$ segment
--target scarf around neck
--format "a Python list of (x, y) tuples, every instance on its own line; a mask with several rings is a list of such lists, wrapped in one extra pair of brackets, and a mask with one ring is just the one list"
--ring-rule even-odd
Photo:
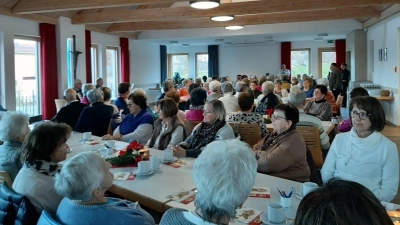
[(207, 123), (203, 122), (201, 123), (199, 128), (194, 132), (192, 140), (188, 145), (188, 149), (200, 149), (215, 140), (215, 136), (220, 129), (226, 124), (225, 120), (221, 120), (217, 119), (214, 123)]
[(32, 163), (34, 164), (26, 163), (25, 165), (30, 169), (36, 172), (49, 176), (53, 176), (58, 172), (60, 172), (60, 167), (57, 163), (45, 161), (46, 160), (36, 160)]

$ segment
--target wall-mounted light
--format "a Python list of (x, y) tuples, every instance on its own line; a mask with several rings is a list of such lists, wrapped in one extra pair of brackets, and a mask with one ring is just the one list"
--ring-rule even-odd
[(244, 28), (245, 27), (238, 25), (240, 26), (226, 26), (225, 29), (232, 30), (239, 30)]
[(215, 16), (210, 18), (212, 19), (210, 20), (217, 21), (228, 21), (233, 19), (235, 17), (233, 16)]
[(209, 9), (217, 7), (220, 5), (220, 1), (218, 0), (193, 0), (191, 1), (190, 2), (190, 6), (197, 9)]

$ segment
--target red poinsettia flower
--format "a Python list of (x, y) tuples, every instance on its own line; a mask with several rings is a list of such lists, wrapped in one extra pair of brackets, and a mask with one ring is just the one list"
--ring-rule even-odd
[(138, 141), (134, 140), (132, 142), (131, 141), (127, 147), (127, 149), (139, 150), (139, 149), (143, 148), (143, 146), (141, 142), (136, 142)]

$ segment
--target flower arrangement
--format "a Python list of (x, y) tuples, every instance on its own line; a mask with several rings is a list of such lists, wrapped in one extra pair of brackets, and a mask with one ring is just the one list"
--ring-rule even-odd
[(143, 156), (139, 153), (139, 150), (143, 148), (143, 144), (142, 143), (135, 140), (133, 140), (133, 141), (129, 143), (125, 150), (120, 150), (117, 157), (107, 158), (106, 161), (113, 165), (120, 166), (124, 166), (132, 164), (136, 164), (141, 161), (143, 160)]

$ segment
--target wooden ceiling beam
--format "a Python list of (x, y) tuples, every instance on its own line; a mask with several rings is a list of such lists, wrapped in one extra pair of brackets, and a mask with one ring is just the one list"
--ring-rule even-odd
[(117, 32), (127, 32), (138, 31), (153, 30), (176, 29), (204, 28), (221, 27), (236, 25), (254, 25), (280, 23), (297, 22), (313, 21), (326, 20), (345, 19), (365, 17), (379, 17), (380, 13), (376, 10), (370, 7), (348, 7), (340, 10), (336, 9), (322, 10), (318, 10), (306, 12), (302, 11), (298, 12), (284, 13), (277, 13), (253, 15), (241, 16), (236, 16), (234, 20), (223, 22), (219, 22), (213, 21), (207, 18), (201, 18), (181, 20), (150, 21), (144, 22), (122, 23), (113, 24), (108, 28), (108, 32), (114, 33)]
[(371, 18), (363, 23), (363, 27), (366, 28), (367, 28), (389, 17), (399, 12), (400, 12), (400, 4), (395, 4), (390, 7), (384, 10), (380, 13), (380, 17), (377, 17)]
[(85, 25), (85, 30), (88, 30), (96, 32), (102, 33), (124, 37), (132, 39), (136, 39), (138, 38), (137, 35), (135, 35), (128, 33), (123, 33), (125, 32), (110, 34), (107, 30), (107, 29), (94, 26), (90, 25)]
[(17, 15), (12, 13), (12, 9), (4, 7), (0, 7), (0, 14), (1, 14), (14, 17), (31, 20), (39, 22), (47, 23), (57, 25), (58, 23), (58, 18), (41, 15), (37, 14), (23, 15)]
[(23, 14), (42, 13), (60, 11), (79, 10), (97, 8), (101, 8), (116, 7), (136, 5), (146, 4), (169, 3), (188, 1), (186, 0), (20, 0), (13, 8), (12, 12), (15, 14)]
[(161, 8), (153, 9), (131, 10), (121, 10), (110, 12), (104, 12), (81, 14), (77, 14), (72, 17), (72, 23), (77, 24), (115, 23), (128, 22), (154, 21), (174, 19), (179, 19), (196, 18), (229, 15), (242, 15), (261, 14), (283, 12), (287, 12), (306, 11), (337, 8), (352, 7), (363, 7), (372, 5), (400, 3), (400, 0), (354, 0), (350, 1), (346, 0), (317, 0), (289, 0), (285, 1), (279, 0), (261, 0), (263, 1), (238, 2), (223, 4), (216, 8), (205, 10), (200, 10), (189, 7)]

